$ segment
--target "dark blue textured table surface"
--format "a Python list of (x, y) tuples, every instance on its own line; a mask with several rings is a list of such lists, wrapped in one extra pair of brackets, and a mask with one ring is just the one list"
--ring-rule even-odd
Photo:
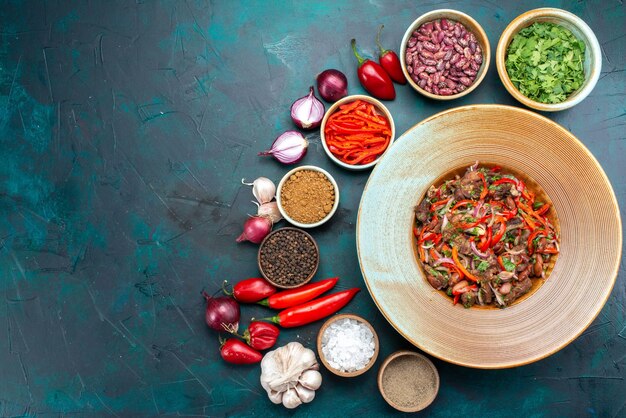
[[(569, 9), (593, 28), (603, 49), (603, 70), (596, 88), (586, 100), (571, 110), (546, 115), (572, 132), (591, 150), (610, 178), (622, 210), (626, 205), (626, 78), (626, 19), (623, 1), (392, 1), (241, 2), (221, 1), (1, 1), (0, 7), (0, 416), (270, 416), (282, 414), (301, 416), (376, 416), (397, 414), (379, 396), (375, 374), (384, 357), (399, 349), (416, 349), (398, 335), (380, 314), (365, 289), (356, 254), (355, 226), (358, 203), (369, 172), (351, 173), (337, 167), (325, 156), (316, 131), (306, 134), (312, 146), (302, 163), (318, 165), (332, 172), (341, 187), (341, 206), (330, 223), (311, 231), (320, 245), (322, 262), (317, 277), (340, 276), (339, 289), (358, 286), (364, 289), (344, 311), (363, 315), (375, 326), (381, 341), (381, 354), (373, 370), (348, 381), (323, 371), (324, 381), (313, 402), (290, 413), (270, 402), (259, 383), (260, 367), (226, 365), (219, 356), (217, 336), (204, 325), (201, 289), (216, 291), (225, 278), (232, 282), (258, 274), (255, 245), (234, 243), (247, 214), (254, 212), (250, 190), (239, 181), (265, 175), (277, 182), (289, 168), (256, 154), (292, 125), (288, 106), (307, 91), (319, 71), (337, 67), (348, 76), (350, 94), (362, 93), (348, 41), (355, 36), (365, 54), (375, 55), (374, 36), (379, 24), (384, 23), (383, 44), (398, 50), (404, 30), (420, 14), (438, 8), (450, 7), (471, 14), (485, 29), (494, 52), (501, 30), (521, 12), (545, 5)], [(555, 416), (626, 417), (626, 275), (623, 261), (615, 288), (600, 315), (582, 335), (561, 351), (536, 363), (512, 369), (487, 371), (464, 368), (433, 359), (441, 375), (440, 395), (422, 416)], [(441, 110), (472, 103), (499, 103), (520, 106), (503, 90), (492, 59), (488, 75), (476, 91), (459, 100), (441, 103), (424, 99), (407, 86), (397, 88), (397, 100), (388, 103), (399, 133)], [(320, 323), (282, 332), (279, 345), (296, 340), (313, 349)], [(242, 327), (253, 317), (267, 316), (266, 308), (243, 308)]]

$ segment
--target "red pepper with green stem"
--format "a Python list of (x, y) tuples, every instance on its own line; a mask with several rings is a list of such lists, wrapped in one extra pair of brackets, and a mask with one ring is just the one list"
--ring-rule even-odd
[(225, 361), (235, 364), (252, 364), (260, 362), (263, 356), (260, 352), (252, 348), (236, 338), (231, 338), (226, 340), (220, 340), (220, 354)]
[(304, 304), (289, 308), (282, 311), (277, 315), (273, 317), (265, 319), (278, 324), (286, 328), (295, 327), (311, 323), (326, 317), (336, 312), (349, 303), (352, 298), (361, 290), (358, 288), (351, 289), (339, 292), (317, 299), (311, 301)]
[(275, 286), (274, 286), (263, 278), (251, 278), (241, 281), (234, 285), (232, 293), (227, 292), (223, 285), (224, 293), (235, 298), (238, 302), (245, 303), (255, 303), (274, 294), (277, 290)]
[(246, 330), (244, 331), (243, 335), (239, 335), (234, 327), (225, 327), (225, 330), (230, 333), (245, 340), (249, 346), (257, 350), (263, 350), (272, 347), (276, 342), (281, 331), (275, 326), (269, 323), (261, 321), (252, 321)]
[(298, 305), (309, 301), (324, 293), (334, 287), (338, 280), (338, 278), (332, 278), (305, 285), (298, 288), (279, 292), (258, 302), (260, 304), (275, 309), (283, 309)]
[(382, 100), (394, 100), (396, 95), (393, 83), (390, 77), (382, 66), (372, 60), (362, 58), (358, 53), (356, 47), (356, 40), (352, 38), (351, 43), (354, 54), (358, 60), (359, 66), (357, 71), (358, 77), (363, 87), (373, 96)]
[(260, 321), (252, 321), (242, 336), (249, 346), (257, 350), (264, 350), (270, 348), (275, 344), (280, 333), (280, 330), (275, 326), (269, 323)]
[(388, 74), (392, 80), (400, 84), (406, 84), (407, 80), (402, 70), (401, 63), (399, 58), (395, 52), (391, 50), (387, 50), (383, 48), (380, 42), (380, 35), (385, 25), (381, 25), (379, 29), (378, 33), (376, 37), (376, 43), (380, 50), (379, 55), (379, 63), (385, 70)]

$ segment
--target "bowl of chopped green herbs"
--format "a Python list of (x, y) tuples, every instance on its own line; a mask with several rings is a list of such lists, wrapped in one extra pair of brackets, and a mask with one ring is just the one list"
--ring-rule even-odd
[(555, 8), (539, 8), (524, 13), (513, 20), (503, 32), (499, 40), (496, 52), (496, 63), (498, 74), (507, 91), (517, 100), (528, 107), (542, 111), (559, 111), (573, 107), (587, 97), (597, 83), (601, 70), (601, 49), (595, 34), (587, 24), (577, 16), (567, 11)]

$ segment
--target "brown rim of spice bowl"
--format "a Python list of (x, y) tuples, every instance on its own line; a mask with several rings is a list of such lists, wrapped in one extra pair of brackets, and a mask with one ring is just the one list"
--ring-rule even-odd
[[(361, 375), (370, 369), (376, 361), (379, 351), (379, 340), (376, 332), (372, 325), (366, 320), (358, 315), (350, 314), (340, 314), (331, 317), (324, 322), (318, 333), (317, 340), (317, 349), (319, 358), (326, 368), (328, 370), (334, 374), (343, 377), (353, 377)], [(362, 369), (351, 372), (344, 372), (333, 368), (329, 365), (322, 352), (322, 337), (327, 328), (334, 322), (341, 319), (352, 319), (364, 324), (372, 331), (374, 339), (375, 346), (373, 355), (369, 362)]]
[[(388, 404), (399, 411), (406, 412), (415, 412), (423, 410), (433, 402), (437, 395), (439, 389), (440, 381), (439, 375), (437, 370), (433, 363), (425, 356), (416, 352), (403, 350), (395, 352), (385, 359), (379, 370), (377, 381), (380, 393)], [(390, 398), (388, 393), (385, 392), (391, 388), (385, 388), (383, 382), (385, 373), (388, 367), (393, 362), (403, 357), (412, 357), (422, 365), (426, 365), (428, 369), (432, 370), (433, 374), (433, 380), (429, 383), (434, 386), (432, 389), (432, 394), (420, 401), (414, 406), (404, 406), (396, 402)], [(408, 387), (407, 383), (406, 381), (404, 387)]]
[[(309, 282), (314, 276), (318, 270), (320, 258), (320, 253), (318, 245), (314, 238), (308, 233), (300, 228), (290, 227), (284, 227), (273, 231), (267, 236), (264, 239), (261, 243), (257, 255), (257, 262), (259, 270), (264, 278), (269, 282), (278, 288), (287, 289), (297, 288)], [(313, 244), (315, 249), (316, 262), (313, 270), (305, 280), (295, 285), (286, 285), (277, 283), (264, 272), (261, 263), (261, 253), (267, 240), (275, 234), (286, 230), (295, 230), (309, 238)]]

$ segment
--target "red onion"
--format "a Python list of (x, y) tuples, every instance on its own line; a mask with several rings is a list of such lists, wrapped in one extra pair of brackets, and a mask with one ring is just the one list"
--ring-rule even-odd
[(499, 305), (500, 304), (501, 306), (505, 306), (505, 304), (504, 300), (499, 292), (494, 288), (490, 282), (488, 282), (489, 286), (494, 294)]
[(475, 254), (479, 257), (483, 258), (487, 258), (489, 254), (487, 253), (480, 252), (477, 248), (473, 240), (471, 243), (471, 248), (474, 254)]
[(323, 118), (325, 110), (325, 106), (314, 94), (314, 89), (311, 85), (309, 94), (296, 100), (291, 107), (291, 118), (297, 126), (303, 129), (313, 129), (319, 126)]
[(454, 265), (455, 265), (454, 259), (443, 257), (441, 258), (440, 258), (433, 263), (433, 266), (436, 266), (443, 263), (448, 263)]
[(308, 142), (304, 136), (298, 131), (287, 131), (276, 138), (269, 150), (259, 153), (260, 156), (271, 155), (279, 161), (285, 164), (293, 164), (299, 162), (306, 154), (308, 147)]
[[(483, 202), (481, 201), (479, 201), (474, 210), (473, 215), (475, 218), (479, 218), (478, 217), (479, 212), (483, 205)], [(481, 217), (482, 219), (482, 216)]]
[(498, 274), (498, 278), (505, 282), (509, 281), (514, 278), (516, 278), (516, 276), (514, 272), (502, 271)]
[(229, 331), (234, 330), (235, 333), (238, 328), (240, 316), (240, 308), (238, 303), (232, 298), (223, 296), (215, 298), (203, 291), (202, 294), (207, 301), (207, 305), (205, 315), (205, 321), (209, 328), (218, 331)]
[(328, 102), (334, 102), (346, 96), (347, 94), (347, 86), (348, 84), (346, 76), (340, 71), (335, 69), (329, 69), (324, 71), (317, 76), (317, 85), (320, 96)]
[(257, 216), (253, 216), (248, 218), (244, 224), (244, 229), (242, 233), (236, 240), (236, 242), (249, 241), (257, 244), (261, 243), (264, 238), (270, 233), (272, 228), (272, 224), (271, 220), (266, 217)]

